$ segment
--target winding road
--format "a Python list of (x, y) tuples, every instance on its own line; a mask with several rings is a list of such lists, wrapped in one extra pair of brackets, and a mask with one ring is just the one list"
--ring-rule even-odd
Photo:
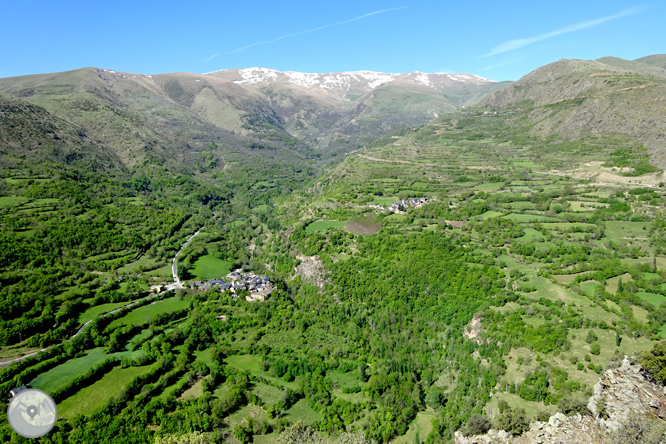
[[(90, 323), (95, 319), (102, 318), (131, 307), (141, 302), (156, 298), (163, 293), (184, 287), (180, 281), (177, 274), (177, 261), (179, 256), (182, 252), (200, 232), (203, 227), (202, 227), (191, 236), (186, 241), (175, 255), (172, 261), (172, 267), (173, 283), (167, 285), (163, 291), (132, 302), (119, 308), (100, 315), (98, 317), (88, 321), (82, 325), (78, 331), (71, 337), (60, 344), (59, 345), (72, 341), (83, 332)], [(5, 367), (15, 363), (37, 355), (37, 354), (45, 351), (49, 348), (45, 348), (21, 357), (7, 361), (0, 362), (0, 367)], [(213, 213), (213, 217), (216, 217), (215, 213)]]

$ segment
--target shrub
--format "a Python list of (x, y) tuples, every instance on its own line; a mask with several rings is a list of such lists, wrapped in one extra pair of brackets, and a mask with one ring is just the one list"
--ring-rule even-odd
[(501, 430), (504, 430), (516, 436), (520, 435), (529, 429), (529, 422), (526, 417), (525, 409), (516, 409), (506, 408), (497, 418), (496, 423), (496, 427)]
[(484, 415), (474, 414), (469, 420), (464, 428), (462, 432), (464, 436), (468, 436), (481, 435), (487, 433), (491, 427), (491, 423), (489, 419)]
[(653, 349), (644, 353), (639, 360), (639, 362), (651, 375), (655, 380), (661, 384), (666, 384), (666, 341), (662, 340), (654, 345)]
[(584, 399), (578, 397), (564, 396), (558, 403), (558, 407), (561, 412), (567, 415), (571, 415), (580, 414), (582, 415), (589, 414), (589, 410), (587, 409), (587, 405)]

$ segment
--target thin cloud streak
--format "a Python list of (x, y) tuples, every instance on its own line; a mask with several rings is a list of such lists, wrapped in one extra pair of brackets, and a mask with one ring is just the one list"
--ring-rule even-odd
[(487, 66), (478, 70), (480, 72), (490, 71), (491, 70), (513, 64), (518, 62), (520, 60), (512, 60), (514, 61), (510, 61), (498, 64)]
[(603, 23), (609, 21), (626, 16), (638, 13), (645, 9), (645, 7), (627, 9), (617, 14), (598, 19), (567, 26), (558, 30), (536, 36), (520, 39), (511, 40), (503, 43), (493, 48), (491, 52), (480, 57), (481, 58), (489, 57), (498, 54), (519, 49), (534, 43), (561, 35), (589, 28)]
[[(256, 42), (233, 50), (229, 52), (223, 53), (225, 55), (237, 53), (256, 46), (273, 43), (284, 39), (298, 36), (345, 24), (360, 20), (376, 15), (388, 12), (406, 9), (406, 6), (385, 9), (369, 13), (350, 19), (303, 31), (285, 35), (269, 40)], [(203, 60), (205, 61), (211, 60), (223, 54), (215, 54)]]

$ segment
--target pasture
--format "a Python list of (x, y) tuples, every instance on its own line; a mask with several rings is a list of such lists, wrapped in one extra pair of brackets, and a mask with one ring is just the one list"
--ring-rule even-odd
[(346, 219), (345, 221), (318, 221), (310, 223), (305, 229), (305, 233), (310, 233), (327, 230), (332, 228), (339, 229), (344, 228), (347, 223)]
[(129, 326), (132, 325), (141, 325), (148, 322), (153, 318), (158, 315), (184, 309), (188, 307), (187, 302), (174, 296), (161, 301), (157, 301), (135, 309), (131, 311), (124, 316), (117, 319), (110, 323), (109, 328), (114, 328), (123, 325)]
[(78, 414), (89, 415), (101, 408), (114, 398), (119, 395), (120, 391), (131, 381), (135, 378), (148, 372), (152, 369), (152, 365), (137, 367), (130, 367), (123, 369), (119, 366), (114, 368), (99, 380), (91, 385), (82, 389), (73, 395), (60, 402), (58, 406), (59, 417), (70, 418)]
[(210, 279), (221, 278), (229, 274), (232, 263), (228, 261), (225, 261), (210, 255), (205, 255), (198, 258), (191, 269), (187, 272), (199, 280), (206, 280)]

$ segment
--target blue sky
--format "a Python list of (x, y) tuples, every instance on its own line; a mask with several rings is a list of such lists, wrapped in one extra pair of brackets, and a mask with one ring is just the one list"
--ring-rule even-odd
[(666, 2), (638, 3), (608, 0), (541, 2), (503, 2), (499, 1), (449, 2), (422, 0), (307, 2), (303, 1), (209, 2), (176, 2), (145, 0), (105, 2), (70, 0), (24, 0), (4, 3), (0, 17), (0, 77), (69, 70), (89, 66), (147, 74), (171, 72), (208, 72), (222, 69), (260, 66), (284, 71), (329, 72), (364, 70), (387, 72), (433, 72), (472, 73), (496, 80), (515, 80), (540, 66), (565, 58), (593, 59), (610, 56), (632, 59), (665, 52), (666, 32), (662, 22), (666, 14)]

